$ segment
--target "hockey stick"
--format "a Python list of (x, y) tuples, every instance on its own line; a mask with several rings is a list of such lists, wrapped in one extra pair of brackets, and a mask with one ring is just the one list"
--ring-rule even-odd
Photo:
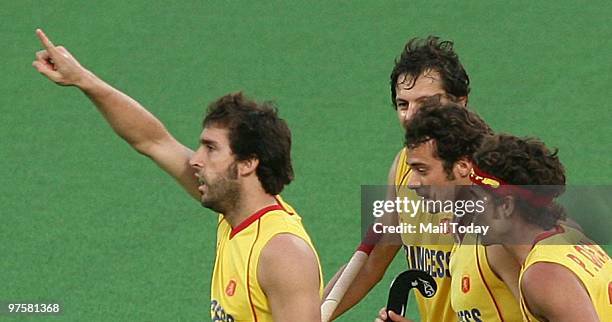
[[(418, 270), (408, 270), (399, 274), (393, 281), (389, 291), (389, 295), (386, 308), (387, 312), (392, 311), (397, 314), (405, 316), (407, 309), (408, 299), (409, 293), (412, 288), (416, 288), (424, 297), (429, 298), (433, 297), (437, 291), (437, 284), (431, 275), (424, 271)], [(385, 321), (392, 322), (389, 318)]]

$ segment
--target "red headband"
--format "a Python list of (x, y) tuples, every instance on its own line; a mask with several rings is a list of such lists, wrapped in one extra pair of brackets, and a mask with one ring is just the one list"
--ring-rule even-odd
[(496, 177), (485, 172), (474, 166), (470, 173), (470, 180), (476, 185), (482, 186), (499, 196), (518, 195), (533, 206), (541, 208), (548, 206), (552, 202), (553, 198), (552, 196), (542, 196), (537, 194), (530, 190), (517, 185), (511, 185)]

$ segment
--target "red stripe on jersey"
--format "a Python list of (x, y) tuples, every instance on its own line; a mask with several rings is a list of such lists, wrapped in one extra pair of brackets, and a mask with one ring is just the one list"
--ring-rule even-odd
[[(495, 306), (497, 315), (498, 315), (500, 321), (504, 321), (502, 316), (497, 302), (491, 291), (489, 286), (482, 273), (481, 264), (478, 252), (478, 244), (476, 244), (475, 247), (477, 264), (478, 270), (480, 277), (484, 284)], [(486, 252), (486, 248), (485, 247), (485, 252)], [(486, 257), (485, 260), (487, 260)]]
[(541, 233), (536, 236), (532, 244), (532, 248), (539, 242), (545, 239), (555, 235), (557, 234), (564, 233), (565, 231), (562, 226), (556, 225), (553, 230), (546, 231)]
[(258, 322), (255, 308), (253, 304), (251, 292), (250, 281), (250, 271), (251, 257), (253, 252), (254, 246), (256, 243), (259, 237), (260, 230), (260, 226), (258, 223), (256, 237), (252, 245), (251, 246), (247, 263), (247, 277), (246, 281), (247, 285), (246, 286), (248, 294), (249, 303), (254, 319), (255, 322)]
[(277, 204), (278, 205), (273, 205), (263, 208), (259, 210), (255, 213), (247, 218), (234, 228), (232, 230), (229, 237), (231, 240), (236, 234), (245, 229), (251, 224), (261, 218), (262, 216), (271, 211), (280, 210), (284, 210), (281, 206)]

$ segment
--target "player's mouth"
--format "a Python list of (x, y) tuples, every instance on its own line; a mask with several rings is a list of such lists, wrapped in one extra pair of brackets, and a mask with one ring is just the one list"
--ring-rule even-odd
[(467, 213), (462, 216), (454, 216), (454, 220), (453, 221), (457, 223), (461, 226), (467, 226), (474, 222), (474, 214), (470, 213)]
[(430, 197), (434, 197), (429, 193), (429, 189), (421, 188), (417, 188), (416, 190), (415, 188), (415, 193), (420, 197), (426, 200), (434, 200)]
[(195, 176), (197, 177), (198, 185), (198, 190), (202, 193), (204, 193), (204, 191), (206, 188), (206, 183), (204, 179), (199, 175), (201, 174), (196, 173)]

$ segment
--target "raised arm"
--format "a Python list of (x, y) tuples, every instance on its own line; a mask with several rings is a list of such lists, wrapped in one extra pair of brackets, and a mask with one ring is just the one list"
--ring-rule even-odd
[(321, 280), (317, 259), (314, 252), (305, 241), (295, 235), (287, 234), (279, 234), (271, 239), (266, 245), (262, 251), (257, 272), (258, 280), (269, 301), (274, 321), (297, 322), (321, 322), (320, 307), (321, 298), (319, 293)]
[(148, 111), (135, 100), (106, 83), (81, 65), (67, 49), (61, 46), (55, 46), (41, 30), (37, 28), (36, 33), (44, 49), (36, 53), (36, 58), (32, 64), (40, 73), (59, 85), (77, 87), (92, 101), (116, 133), (133, 147), (138, 152), (147, 156), (157, 163), (162, 169), (175, 178), (190, 195), (198, 200), (200, 195), (197, 189), (197, 181), (188, 162), (193, 152), (175, 139), (155, 116)]

